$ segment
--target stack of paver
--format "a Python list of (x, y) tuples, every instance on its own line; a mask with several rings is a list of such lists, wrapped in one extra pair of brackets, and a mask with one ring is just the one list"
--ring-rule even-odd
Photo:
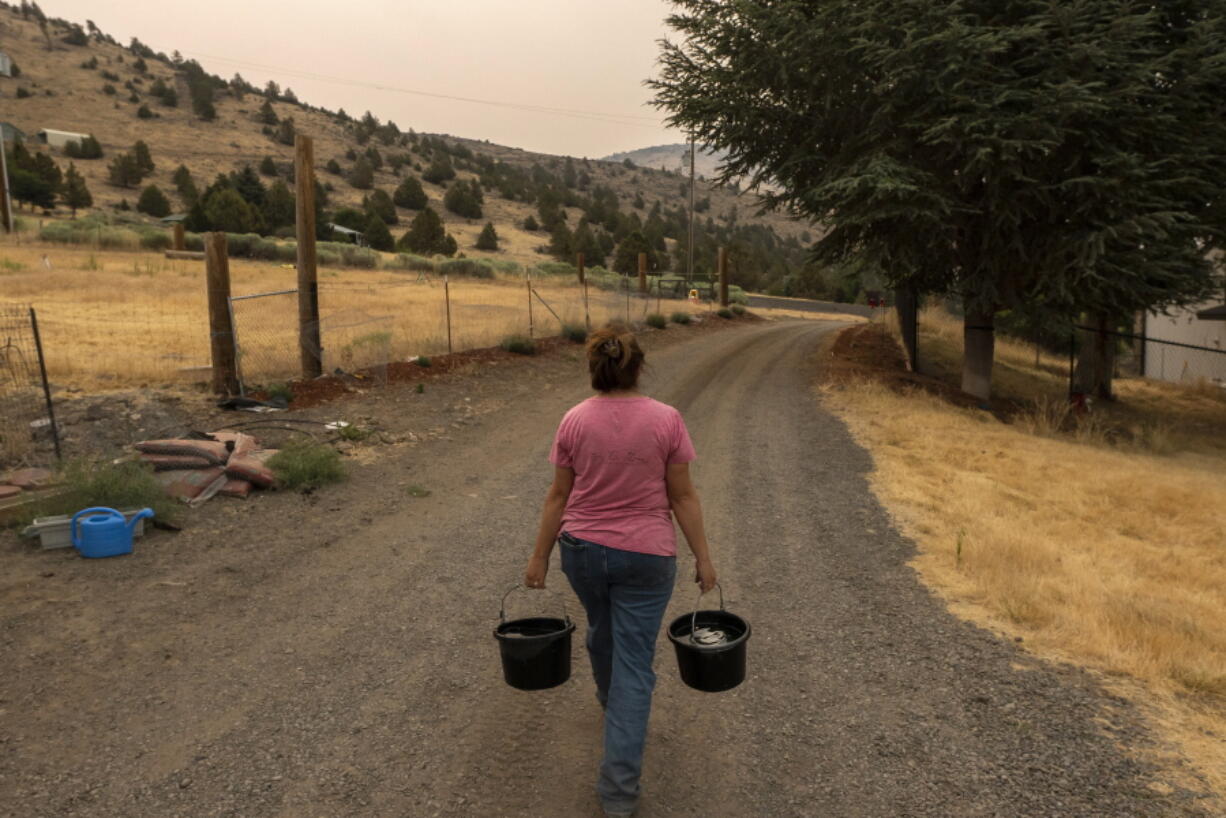
[(24, 493), (46, 486), (52, 478), (52, 472), (46, 469), (38, 468), (25, 468), (0, 477), (0, 500), (16, 497)]
[(216, 432), (203, 439), (172, 439), (144, 441), (135, 445), (141, 460), (154, 468), (157, 478), (168, 494), (195, 507), (218, 495), (246, 498), (254, 488), (269, 488), (276, 480), (265, 462), (277, 451), (269, 449), (261, 449), (255, 437), (239, 432)]

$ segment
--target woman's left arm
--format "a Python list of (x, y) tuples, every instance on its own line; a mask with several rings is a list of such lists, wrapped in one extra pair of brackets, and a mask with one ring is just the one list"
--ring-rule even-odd
[(555, 467), (555, 476), (544, 501), (536, 543), (525, 574), (525, 585), (529, 588), (543, 589), (553, 546), (560, 532), (561, 523), (566, 504), (574, 484), (574, 470), (567, 467)]

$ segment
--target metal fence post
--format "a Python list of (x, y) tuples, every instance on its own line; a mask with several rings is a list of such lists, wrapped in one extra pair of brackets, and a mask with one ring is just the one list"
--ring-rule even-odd
[(527, 296), (529, 327), (529, 339), (534, 338), (533, 302), (533, 295), (530, 271), (527, 275), (526, 286), (527, 284)]
[(49, 385), (40, 333), (35, 309), (32, 305), (29, 311), (32, 330), (39, 363), (40, 374), (56, 458), (62, 460), (61, 444)]

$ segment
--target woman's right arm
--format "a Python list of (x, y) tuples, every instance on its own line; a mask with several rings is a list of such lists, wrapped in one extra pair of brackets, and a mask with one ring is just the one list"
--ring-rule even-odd
[(699, 497), (690, 477), (688, 463), (668, 464), (666, 474), (667, 490), (671, 508), (684, 534), (696, 561), (696, 580), (704, 593), (715, 587), (717, 579), (715, 570), (709, 554), (709, 545), (706, 538)]

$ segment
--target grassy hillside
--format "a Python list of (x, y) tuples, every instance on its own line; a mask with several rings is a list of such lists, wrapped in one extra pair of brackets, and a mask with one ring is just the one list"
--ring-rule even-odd
[[(548, 231), (523, 229), (529, 216), (540, 222), (539, 206), (544, 199), (560, 200), (569, 231), (578, 228), (587, 214), (613, 265), (612, 245), (643, 229), (666, 265), (676, 268), (684, 255), (687, 180), (679, 174), (615, 162), (550, 156), (453, 136), (425, 139), (406, 122), (394, 127), (368, 115), (365, 122), (381, 126), (373, 135), (357, 119), (297, 102), (285, 88), (273, 99), (244, 82), (211, 78), (215, 118), (208, 122), (192, 111), (191, 63), (154, 54), (138, 44), (122, 46), (103, 33), (82, 31), (71, 22), (52, 20), (44, 27), (11, 5), (0, 3), (0, 48), (19, 65), (20, 77), (0, 78), (1, 118), (25, 132), (30, 150), (48, 152), (33, 137), (42, 128), (90, 133), (102, 144), (103, 158), (69, 160), (59, 149), (48, 151), (64, 170), (74, 160), (94, 198), (94, 209), (108, 214), (125, 201), (134, 207), (143, 187), (152, 183), (167, 195), (173, 212), (186, 212), (190, 203), (178, 195), (171, 175), (181, 164), (189, 169), (201, 194), (221, 174), (232, 174), (270, 158), (283, 182), (292, 171), (292, 147), (277, 141), (274, 128), (260, 120), (266, 99), (280, 122), (292, 117), (296, 131), (314, 137), (317, 179), (328, 188), (328, 215), (342, 208), (362, 209), (363, 197), (373, 191), (356, 189), (347, 178), (359, 157), (373, 145), (386, 162), (373, 175), (373, 188), (391, 194), (406, 176), (419, 177), (445, 151), (456, 170), (456, 179), (440, 184), (421, 181), (429, 203), (466, 256), (488, 255), (534, 265), (552, 239)], [(755, 289), (797, 290), (812, 227), (779, 214), (757, 215), (758, 199), (700, 182), (696, 269), (710, 271), (718, 244), (733, 245), (734, 280)], [(149, 146), (156, 169), (134, 189), (108, 182), (108, 164), (140, 139)], [(465, 218), (444, 207), (445, 186), (481, 178), (485, 198), (481, 218)], [(473, 248), (486, 221), (493, 223), (499, 236), (499, 251), (488, 253)], [(417, 211), (397, 207), (390, 233), (399, 239)], [(614, 192), (616, 208), (609, 216), (610, 197), (604, 196), (605, 219), (596, 218), (592, 202), (602, 188)], [(178, 106), (170, 107), (150, 92), (157, 83), (175, 90)], [(394, 172), (387, 160), (394, 156), (407, 163)], [(660, 217), (652, 227), (648, 217), (657, 204)], [(60, 205), (50, 215), (67, 218), (68, 210)]]

